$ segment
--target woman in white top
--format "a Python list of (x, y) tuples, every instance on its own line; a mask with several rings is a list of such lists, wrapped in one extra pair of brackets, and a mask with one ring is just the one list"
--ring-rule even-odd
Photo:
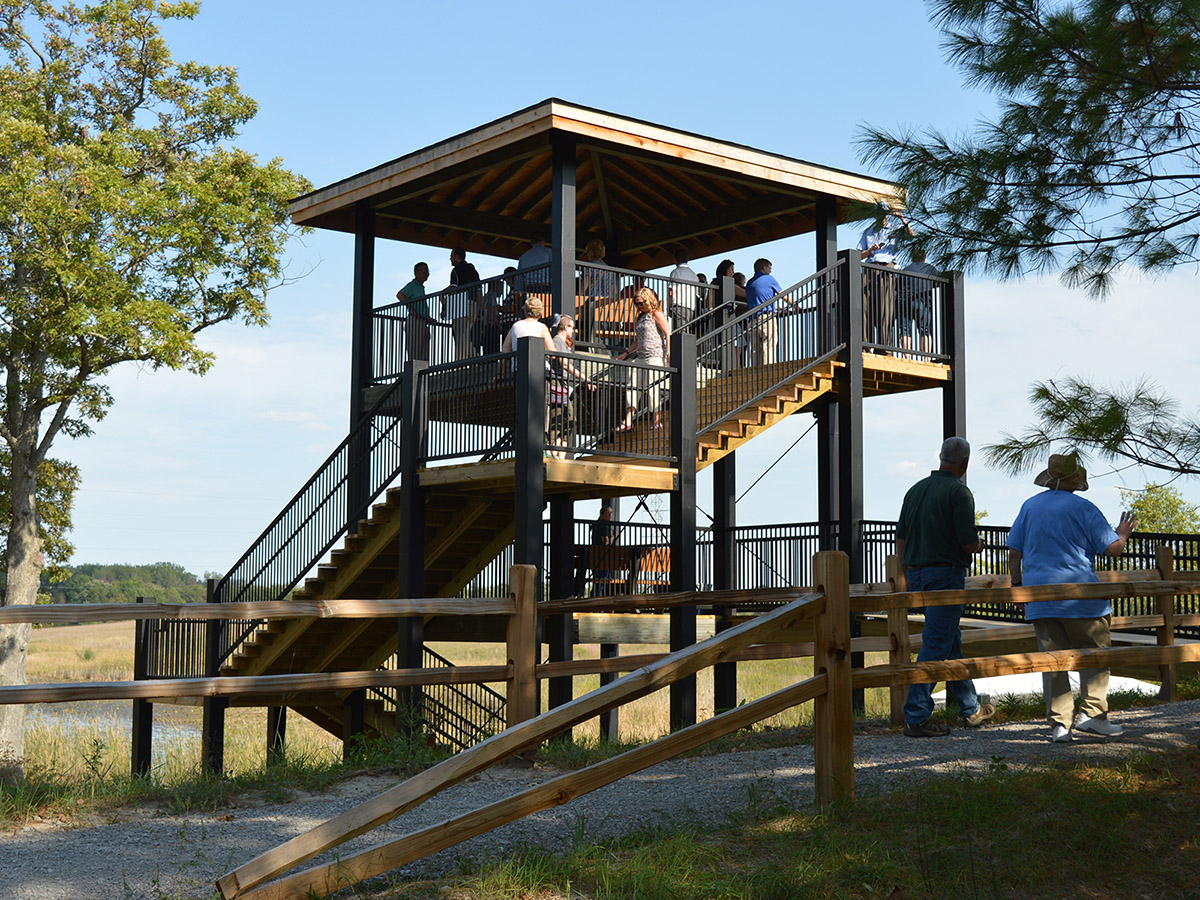
[(501, 352), (507, 353), (515, 349), (518, 341), (525, 337), (541, 337), (544, 341), (547, 351), (553, 353), (556, 349), (548, 327), (540, 320), (545, 312), (541, 299), (531, 297), (525, 301), (523, 309), (524, 318), (515, 322), (504, 339)]

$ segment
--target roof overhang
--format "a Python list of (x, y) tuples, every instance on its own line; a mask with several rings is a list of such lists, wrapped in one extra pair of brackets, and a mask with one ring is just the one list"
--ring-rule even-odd
[(900, 191), (893, 183), (551, 99), (297, 198), (290, 205), (295, 224), (354, 233), (357, 205), (364, 202), (374, 211), (376, 236), (437, 247), (461, 246), (472, 252), (514, 258), (526, 249), (531, 231), (550, 232), (552, 201), (552, 143), (566, 139), (575, 144), (577, 250), (594, 236), (607, 241), (626, 266), (648, 269), (668, 264), (678, 246), (686, 247), (694, 259), (723, 253), (814, 230), (817, 197), (833, 197), (840, 222), (862, 217), (862, 203), (899, 200)]

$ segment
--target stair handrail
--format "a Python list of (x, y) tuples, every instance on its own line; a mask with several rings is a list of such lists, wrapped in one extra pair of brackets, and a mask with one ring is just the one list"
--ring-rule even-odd
[[(405, 378), (401, 377), (387, 388), (359, 422), (215, 586), (216, 602), (236, 602), (251, 599), (282, 600), (356, 522), (363, 518), (374, 501), (400, 474), (401, 416), (386, 410), (399, 411)], [(220, 660), (224, 660), (257, 628), (257, 619), (238, 624), (237, 635), (231, 634), (232, 627), (223, 636)], [(313, 523), (327, 526), (307, 548), (296, 544), (312, 531)], [(352, 484), (357, 480), (367, 488), (356, 505), (350, 497)], [(262, 598), (247, 598), (246, 593), (256, 586), (267, 590)], [(279, 575), (273, 568), (278, 561), (286, 562), (289, 574)], [(311, 489), (325, 481), (325, 489), (315, 497), (309, 497)], [(256, 585), (265, 574), (275, 580), (270, 585)], [(287, 525), (290, 516), (304, 510), (299, 520)], [(321, 516), (332, 504), (338, 509), (331, 516)], [(238, 572), (249, 562), (251, 572)], [(245, 580), (240, 585), (235, 582), (240, 573)], [(275, 534), (284, 525), (285, 535)], [(369, 468), (362, 479), (364, 462)], [(357, 457), (349, 458), (358, 447)], [(382, 424), (377, 435), (373, 431)]]
[[(746, 311), (697, 339), (697, 372), (714, 371), (728, 372), (741, 367), (736, 359), (739, 342), (745, 337), (752, 339), (755, 332), (775, 335), (775, 359), (744, 367), (756, 369), (761, 376), (759, 388), (743, 402), (713, 411), (710, 403), (698, 411), (698, 433), (704, 433), (750, 408), (782, 386), (825, 365), (844, 349), (846, 338), (840, 333), (838, 309), (838, 282), (845, 274), (846, 262), (839, 260), (777, 293), (761, 306), (774, 307), (764, 311), (758, 307)], [(811, 327), (799, 326), (800, 335), (779, 335), (781, 322), (812, 312)], [(782, 365), (781, 375), (773, 378), (770, 367)], [(799, 368), (789, 368), (788, 363), (799, 363)]]

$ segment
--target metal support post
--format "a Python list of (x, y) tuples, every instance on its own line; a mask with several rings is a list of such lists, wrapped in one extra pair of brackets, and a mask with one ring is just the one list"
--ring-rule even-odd
[[(224, 696), (204, 697), (202, 703), (201, 765), (204, 770), (215, 775), (220, 775), (223, 770), (225, 715), (229, 700)], [(220, 643), (225, 622), (215, 619), (205, 622), (205, 676), (214, 679), (219, 676), (221, 653)], [(206, 589), (208, 603), (218, 602), (215, 591), (216, 581), (208, 578)]]
[[(151, 769), (152, 751), (153, 704), (147, 699), (133, 699), (132, 705), (131, 750), (131, 774), (136, 777), (148, 775)], [(152, 629), (157, 625), (156, 621), (138, 619), (135, 624), (135, 639), (133, 669), (134, 681), (141, 681), (148, 679), (149, 651), (149, 642)], [(135, 602), (140, 603), (146, 602), (144, 597), (137, 597)]]
[[(574, 532), (574, 501), (568, 496), (554, 496), (550, 502), (550, 560), (549, 583), (550, 599), (564, 599), (573, 595), (575, 551)], [(574, 620), (572, 615), (552, 616), (545, 621), (546, 640), (549, 644), (549, 658), (551, 662), (573, 660), (574, 636)], [(573, 697), (573, 680), (571, 676), (560, 676), (548, 680), (548, 704), (551, 709), (569, 702)], [(555, 739), (569, 744), (571, 732), (567, 729)]]
[(964, 280), (961, 272), (952, 272), (944, 293), (943, 345), (950, 358), (949, 379), (942, 388), (943, 407), (943, 437), (966, 437), (965, 323), (964, 310)]
[(281, 705), (267, 707), (266, 738), (266, 763), (268, 767), (282, 765), (286, 759), (287, 706)]
[[(367, 410), (365, 398), (366, 389), (373, 383), (373, 289), (375, 246), (375, 214), (368, 200), (356, 203), (353, 287), (353, 322), (351, 356), (350, 431), (354, 432)], [(348, 448), (347, 513), (351, 534), (356, 532), (358, 518), (370, 494), (370, 453), (369, 440), (356, 441)]]
[[(616, 743), (619, 739), (619, 706), (599, 714), (599, 727), (600, 739)], [(619, 656), (620, 645), (615, 643), (600, 643), (600, 659), (610, 659)], [(599, 682), (601, 687), (611, 683), (619, 677), (619, 673), (600, 673)]]
[(551, 276), (553, 311), (575, 317), (576, 207), (576, 140), (568, 135), (556, 133), (552, 137), (552, 203)]
[[(422, 374), (428, 366), (424, 360), (408, 361), (403, 376), (401, 407), (401, 432), (400, 515), (398, 572), (400, 597), (419, 598), (425, 596), (425, 489), (420, 486), (417, 472), (423, 451), (426, 428), (426, 407)], [(398, 618), (398, 668), (421, 668), (423, 660), (423, 617)], [(397, 689), (397, 732), (411, 739), (421, 731), (421, 711), (423, 705), (420, 686)]]
[[(713, 545), (713, 590), (733, 590), (737, 584), (736, 508), (736, 453), (729, 453), (713, 465), (713, 504), (714, 510)], [(714, 711), (718, 714), (738, 706), (737, 662), (723, 662), (714, 666)], [(732, 607), (719, 606), (714, 609), (716, 620), (715, 629), (718, 634), (732, 626), (730, 619)]]

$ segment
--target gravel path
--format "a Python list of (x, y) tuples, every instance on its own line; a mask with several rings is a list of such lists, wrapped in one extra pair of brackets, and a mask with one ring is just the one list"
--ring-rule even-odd
[[(5, 900), (189, 900), (213, 897), (215, 879), (235, 866), (395, 784), (393, 776), (360, 775), (326, 794), (298, 796), (288, 803), (237, 807), (202, 814), (164, 815), (145, 810), (124, 813), (125, 821), (77, 829), (45, 823), (0, 836), (0, 883)], [(461, 858), (500, 854), (523, 842), (561, 848), (578, 832), (591, 837), (624, 833), (638, 826), (691, 822), (717, 823), (752, 803), (811, 804), (813, 796), (812, 746), (696, 757), (664, 763), (558, 808), (548, 810), (443, 852), (403, 871), (406, 877), (442, 872)], [(1125, 756), (1134, 748), (1195, 747), (1200, 740), (1200, 700), (1120, 712), (1126, 734), (1116, 739), (1085, 738), (1068, 745), (1050, 745), (1043, 723), (1017, 723), (971, 731), (956, 728), (949, 738), (912, 740), (884, 728), (869, 728), (856, 735), (856, 789), (860, 798), (912, 779), (950, 772), (985, 771), (999, 757), (1011, 768), (1043, 764), (1054, 760)], [(556, 776), (556, 771), (505, 766), (460, 784), (376, 831), (342, 847), (341, 856), (498, 799)]]

